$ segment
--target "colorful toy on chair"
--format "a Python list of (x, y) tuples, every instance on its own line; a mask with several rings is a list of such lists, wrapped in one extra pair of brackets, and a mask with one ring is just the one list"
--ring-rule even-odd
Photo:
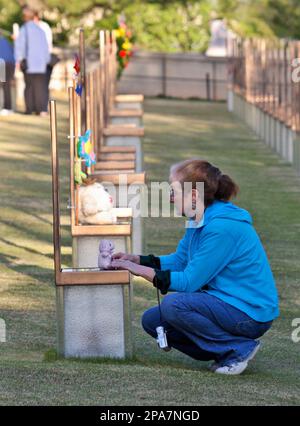
[(75, 63), (73, 67), (73, 68), (75, 71), (75, 72), (77, 76), (80, 72), (80, 59), (78, 55), (76, 55), (75, 58)]
[(81, 84), (77, 83), (76, 85), (75, 92), (76, 92), (78, 96), (81, 96), (82, 95), (82, 91), (83, 87)]
[(73, 67), (73, 68), (75, 71), (73, 74), (74, 81), (76, 82), (75, 93), (79, 96), (81, 97), (82, 94), (83, 86), (81, 79), (80, 73), (81, 69), (80, 64), (80, 59), (78, 55), (76, 55), (75, 58), (75, 63)]
[(80, 185), (83, 183), (83, 179), (86, 179), (87, 177), (87, 176), (83, 171), (82, 173), (81, 166), (81, 160), (79, 159), (75, 159), (74, 164), (74, 179), (76, 184)]
[(92, 167), (90, 166), (96, 164), (95, 155), (92, 144), (90, 140), (91, 130), (87, 130), (84, 136), (79, 136), (79, 138), (77, 144), (77, 153), (79, 157), (85, 160), (85, 163), (86, 167)]

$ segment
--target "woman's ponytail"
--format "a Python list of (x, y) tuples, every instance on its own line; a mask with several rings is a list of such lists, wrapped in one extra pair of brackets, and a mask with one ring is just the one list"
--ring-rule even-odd
[(233, 181), (231, 177), (225, 174), (220, 174), (218, 177), (218, 187), (214, 197), (215, 199), (223, 201), (227, 201), (236, 196), (239, 190), (239, 188), (237, 184)]

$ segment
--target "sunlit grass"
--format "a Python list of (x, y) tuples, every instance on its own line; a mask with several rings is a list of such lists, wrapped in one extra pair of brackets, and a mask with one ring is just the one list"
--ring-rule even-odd
[[(300, 181), (291, 167), (266, 147), (241, 123), (227, 112), (224, 104), (211, 104), (203, 102), (152, 99), (145, 102), (145, 120), (146, 135), (144, 139), (145, 166), (149, 181), (167, 180), (171, 163), (192, 157), (207, 158), (235, 179), (242, 189), (236, 203), (252, 212), (254, 222), (268, 253), (280, 294), (281, 315), (263, 339), (264, 346), (246, 372), (241, 377), (219, 377), (207, 371), (205, 363), (197, 362), (175, 351), (164, 353), (158, 350), (155, 341), (144, 333), (140, 324), (140, 318), (144, 310), (156, 304), (156, 293), (151, 284), (141, 279), (134, 279), (134, 324), (135, 358), (129, 361), (101, 360), (80, 361), (59, 359), (56, 354), (56, 334), (55, 289), (53, 283), (53, 260), (49, 120), (19, 115), (1, 119), (0, 152), (4, 153), (0, 160), (1, 173), (0, 262), (0, 317), (5, 319), (7, 327), (7, 343), (0, 343), (0, 404), (71, 405), (75, 404), (144, 405), (245, 405), (300, 404), (299, 387), (300, 371), (299, 354), (300, 346), (291, 340), (291, 322), (294, 317), (300, 317), (300, 221)], [(184, 231), (183, 219), (145, 219), (146, 252), (158, 254), (167, 253), (173, 250)], [(68, 230), (69, 212), (66, 208), (68, 196), (67, 166), (68, 142), (67, 103), (61, 98), (58, 104), (62, 183), (63, 264), (71, 263), (71, 248)]]

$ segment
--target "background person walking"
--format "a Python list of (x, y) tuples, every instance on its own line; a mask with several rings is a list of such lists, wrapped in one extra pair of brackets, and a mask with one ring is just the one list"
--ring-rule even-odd
[(8, 115), (12, 113), (12, 111), (11, 83), (14, 77), (14, 70), (15, 64), (13, 48), (12, 44), (4, 37), (0, 34), (0, 57), (5, 63), (5, 81), (0, 82), (0, 86), (2, 87), (3, 91), (3, 95), (4, 101), (2, 110), (0, 111), (0, 115)]
[(23, 10), (23, 19), (25, 23), (21, 28), (19, 35), (15, 41), (15, 52), (16, 66), (24, 72), (25, 86), (25, 95), (26, 114), (30, 114), (34, 112), (40, 115), (44, 115), (47, 114), (47, 94), (45, 89), (46, 85), (46, 75), (47, 65), (50, 60), (50, 54), (47, 39), (44, 31), (33, 21), (34, 17), (34, 11), (26, 7)]
[(46, 107), (45, 105), (46, 110), (47, 110), (49, 99), (49, 88), (51, 77), (52, 72), (55, 65), (59, 60), (57, 56), (56, 55), (52, 53), (53, 47), (53, 36), (51, 28), (48, 23), (40, 19), (40, 15), (39, 12), (35, 11), (34, 14), (34, 21), (44, 32), (47, 40), (50, 56), (50, 60), (48, 64), (47, 64), (45, 85), (46, 95)]

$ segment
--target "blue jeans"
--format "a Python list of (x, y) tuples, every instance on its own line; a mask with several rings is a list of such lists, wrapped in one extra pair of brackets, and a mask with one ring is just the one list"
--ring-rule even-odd
[(142, 326), (147, 333), (156, 339), (156, 327), (160, 325), (164, 326), (167, 333), (167, 339), (170, 346), (186, 354), (195, 359), (204, 361), (213, 360), (217, 362), (222, 366), (245, 360), (257, 345), (256, 339), (263, 335), (271, 326), (272, 322), (257, 322), (242, 311), (226, 303), (220, 299), (205, 292), (198, 292), (194, 293), (175, 293), (165, 296), (161, 303), (162, 321), (161, 321), (158, 305), (144, 312), (142, 319)]

